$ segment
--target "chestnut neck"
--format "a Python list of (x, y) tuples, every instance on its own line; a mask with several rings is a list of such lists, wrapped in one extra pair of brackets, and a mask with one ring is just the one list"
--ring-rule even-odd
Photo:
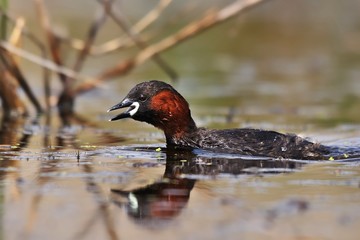
[(182, 117), (184, 118), (178, 118), (173, 120), (175, 121), (170, 121), (165, 124), (162, 129), (164, 132), (166, 139), (167, 144), (174, 145), (178, 144), (180, 142), (184, 139), (189, 135), (197, 130), (197, 127), (194, 121), (191, 117), (191, 114), (188, 118)]
[(188, 135), (196, 130), (197, 128), (195, 123), (191, 116), (191, 112), (188, 104), (186, 100), (178, 93), (174, 90), (165, 89), (160, 92), (153, 97), (151, 103), (151, 109), (154, 109), (155, 115), (153, 125), (158, 128), (162, 129), (165, 133), (167, 144), (175, 144), (182, 140)]

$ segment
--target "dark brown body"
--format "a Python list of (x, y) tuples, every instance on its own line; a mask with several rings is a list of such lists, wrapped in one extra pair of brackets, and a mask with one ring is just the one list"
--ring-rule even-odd
[(283, 134), (277, 132), (255, 129), (237, 129), (215, 130), (210, 130), (203, 128), (197, 128), (195, 131), (189, 134), (185, 134), (182, 138), (172, 140), (168, 139), (167, 144), (171, 146), (180, 146), (210, 150), (229, 153), (236, 153), (244, 155), (264, 156), (296, 159), (325, 159), (329, 151), (325, 146), (313, 143), (295, 135)]
[(243, 154), (244, 155), (265, 156), (277, 158), (308, 159), (326, 159), (329, 152), (329, 148), (319, 144), (313, 143), (295, 135), (283, 134), (273, 131), (246, 128), (240, 129), (213, 130), (202, 128), (198, 128), (191, 116), (191, 112), (187, 101), (170, 85), (160, 81), (152, 80), (154, 81), (144, 82), (137, 85), (132, 89), (122, 102), (112, 107), (109, 111), (115, 110), (120, 108), (129, 107), (127, 111), (118, 115), (111, 120), (115, 120), (130, 117), (136, 120), (146, 122), (164, 131), (168, 147), (187, 148), (197, 148), (222, 152)]

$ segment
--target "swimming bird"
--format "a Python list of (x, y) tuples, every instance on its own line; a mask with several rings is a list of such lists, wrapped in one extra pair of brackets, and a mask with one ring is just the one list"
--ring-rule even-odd
[(306, 159), (326, 159), (329, 152), (329, 147), (320, 144), (311, 142), (294, 134), (285, 134), (274, 131), (248, 128), (226, 129), (209, 129), (197, 126), (191, 115), (189, 105), (185, 98), (170, 85), (164, 82), (155, 80), (140, 83), (133, 87), (124, 99), (119, 103), (110, 108), (108, 112), (119, 109), (129, 107), (126, 111), (121, 113), (109, 120), (113, 121), (126, 118), (131, 118), (135, 120), (148, 123), (162, 130), (165, 134), (166, 142), (168, 148), (201, 149), (209, 150), (218, 152), (233, 153), (244, 155), (263, 156), (277, 158)]

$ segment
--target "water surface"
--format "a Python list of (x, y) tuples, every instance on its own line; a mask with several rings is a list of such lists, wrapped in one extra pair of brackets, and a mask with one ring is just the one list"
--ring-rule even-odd
[[(144, 80), (157, 79), (170, 80), (153, 62), (148, 62), (123, 78), (108, 83), (96, 90), (79, 97), (76, 102), (77, 115), (68, 127), (63, 125), (57, 116), (56, 108), (52, 113), (50, 123), (46, 117), (2, 121), (0, 133), (0, 194), (1, 236), (5, 239), (203, 239), (357, 239), (360, 234), (360, 168), (358, 159), (350, 159), (346, 156), (340, 161), (311, 162), (302, 160), (274, 159), (214, 153), (198, 150), (191, 152), (173, 152), (166, 149), (162, 133), (149, 125), (128, 120), (108, 122), (112, 115), (105, 112), (108, 108), (120, 101), (135, 84)], [(172, 85), (189, 100), (194, 119), (199, 126), (214, 128), (252, 127), (295, 133), (326, 145), (360, 148), (360, 85), (360, 52), (358, 28), (360, 24), (358, 1), (304, 1), (272, 1), (171, 50), (162, 55), (179, 73), (180, 80)], [(96, 6), (87, 2), (80, 6), (72, 4), (73, 9), (67, 10), (68, 1), (49, 3), (55, 23), (75, 36), (81, 35), (88, 25)], [(179, 19), (196, 18), (204, 7), (202, 1), (198, 4), (175, 5), (166, 12), (166, 19), (155, 24), (147, 33), (174, 32), (180, 25)], [(131, 54), (132, 50), (87, 60), (83, 73), (93, 75)], [(22, 60), (22, 68), (38, 95), (42, 95), (42, 84), (38, 67)], [(11, 11), (15, 14), (27, 16), (29, 26), (40, 33), (35, 20), (25, 2), (12, 1)], [(133, 2), (126, 7), (130, 18), (137, 19), (148, 6), (141, 8)], [(99, 37), (99, 42), (117, 35), (117, 27), (109, 23)], [(59, 90), (55, 76), (52, 87), (55, 95)], [(88, 14), (78, 9), (90, 9)]]

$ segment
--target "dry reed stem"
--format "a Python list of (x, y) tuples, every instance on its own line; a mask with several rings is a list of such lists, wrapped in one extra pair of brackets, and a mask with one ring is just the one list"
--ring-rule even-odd
[[(105, 10), (108, 14), (120, 27), (137, 46), (141, 49), (146, 49), (147, 45), (140, 37), (138, 33), (134, 29), (130, 27), (130, 25), (127, 20), (122, 14), (118, 14), (114, 13), (110, 5), (108, 0), (100, 0), (98, 1), (102, 2)], [(173, 80), (176, 80), (178, 76), (176, 72), (162, 59), (158, 53), (154, 53), (150, 58)]]
[(15, 23), (15, 27), (10, 35), (9, 42), (13, 45), (18, 46), (19, 42), (21, 38), (21, 34), (25, 25), (25, 19), (21, 17), (20, 17), (16, 19)]
[[(4, 117), (11, 117), (9, 118), (17, 117), (20, 115), (26, 115), (27, 112), (24, 104), (19, 97), (17, 93), (17, 89), (18, 85), (17, 81), (15, 81), (5, 66), (0, 62), (0, 97), (2, 101), (2, 105), (4, 112), (3, 118)], [(0, 50), (0, 55), (2, 55), (2, 50)]]
[(82, 75), (66, 67), (57, 65), (53, 62), (44, 58), (40, 57), (25, 50), (16, 47), (6, 42), (0, 41), (0, 48), (19, 56), (27, 60), (45, 68), (55, 72), (63, 74), (65, 76), (82, 80), (94, 80), (94, 78), (87, 76)]
[[(159, 5), (156, 5), (154, 9), (150, 10), (145, 16), (136, 23), (133, 26), (130, 30), (131, 32), (135, 32), (139, 33), (143, 31), (159, 18), (161, 14), (172, 1), (173, 0), (160, 0), (158, 4)], [(110, 52), (118, 49), (124, 46), (126, 47), (126, 44), (130, 45), (130, 41), (132, 41), (127, 37), (123, 36), (113, 40), (109, 41), (98, 47), (97, 51), (94, 51), (94, 54), (102, 54)], [(133, 45), (132, 43), (131, 46)]]
[(1, 59), (4, 65), (14, 77), (17, 81), (36, 109), (38, 113), (39, 114), (43, 112), (41, 105), (32, 91), (26, 79), (22, 73), (16, 62), (11, 54), (4, 49), (1, 49), (0, 54), (1, 52)]
[[(20, 115), (26, 115), (26, 108), (24, 104), (20, 98), (17, 91), (19, 86), (18, 82), (13, 76), (8, 68), (6, 55), (8, 54), (5, 49), (0, 49), (0, 97), (2, 101), (2, 107), (4, 111), (3, 118), (12, 118), (17, 117)], [(0, 7), (1, 13), (1, 16), (0, 16), (3, 29), (1, 28), (2, 40), (5, 40), (6, 36), (6, 30), (8, 26), (8, 20), (7, 15), (3, 14), (2, 15), (3, 11)]]
[(75, 93), (80, 94), (92, 90), (106, 80), (119, 76), (124, 75), (156, 54), (166, 51), (180, 43), (223, 22), (230, 19), (238, 14), (259, 4), (267, 0), (238, 0), (218, 11), (209, 13), (199, 20), (189, 24), (174, 34), (144, 49), (133, 58), (124, 61), (113, 67), (102, 72), (93, 80), (84, 82), (76, 88)]
[[(48, 68), (42, 66), (43, 70), (43, 74), (44, 90), (45, 102), (47, 111), (49, 111), (51, 106), (50, 101), (51, 92), (50, 87), (50, 72)], [(47, 58), (46, 48), (40, 40), (33, 34), (27, 30), (25, 26), (21, 29), (21, 33), (22, 35), (27, 37), (35, 46), (39, 48), (41, 53), (42, 59), (46, 60)], [(0, 14), (4, 15), (8, 20), (16, 25), (17, 20), (15, 20), (5, 12), (0, 9)], [(16, 54), (10, 50), (12, 49), (6, 48), (6, 46), (2, 45), (5, 49), (13, 54)], [(23, 56), (19, 55), (17, 55), (21, 57)], [(41, 66), (43, 65), (39, 64), (37, 64)]]
[(81, 69), (84, 63), (86, 58), (89, 54), (91, 48), (94, 42), (98, 32), (105, 22), (107, 18), (107, 13), (102, 8), (102, 12), (99, 15), (99, 16), (93, 23), (89, 28), (86, 40), (84, 42), (84, 46), (82, 50), (80, 51), (73, 67), (73, 71), (78, 73)]
[[(22, 30), (24, 27), (25, 23), (25, 19), (21, 17), (18, 17), (15, 22), (15, 26), (12, 32), (11, 33), (8, 41), (13, 45), (15, 46), (19, 46), (20, 44)], [(17, 56), (13, 56), (15, 61), (19, 64), (19, 59)]]
[[(235, 16), (241, 12), (266, 0), (247, 0), (241, 1), (239, 0), (231, 4), (216, 12), (209, 13), (199, 20), (189, 24), (176, 33), (150, 46), (146, 47), (134, 57), (120, 63), (114, 67), (106, 70), (101, 73), (95, 78), (91, 78), (82, 76), (75, 72), (58, 64), (40, 58), (23, 50), (14, 47), (1, 41), (1, 46), (9, 51), (27, 58), (47, 68), (57, 72), (65, 79), (68, 78), (76, 78), (86, 80), (74, 90), (74, 97), (78, 94), (91, 90), (98, 86), (104, 81), (112, 78), (116, 76), (124, 75), (140, 64), (155, 56), (159, 53), (165, 51), (190, 38), (210, 28)], [(56, 63), (61, 63), (59, 55), (59, 48), (54, 46), (54, 34), (47, 30), (48, 35), (47, 35), (53, 50), (51, 52)], [(35, 0), (37, 3), (43, 25), (45, 29), (49, 29), (49, 21), (46, 15), (42, 0)], [(128, 34), (132, 35), (134, 40), (138, 43), (139, 38), (127, 24), (125, 20), (120, 18), (119, 25), (126, 29)], [(105, 7), (109, 13), (112, 13), (108, 6), (108, 1), (105, 1)]]
[[(107, 11), (101, 9), (102, 11), (98, 18), (91, 25), (88, 31), (87, 37), (85, 41), (85, 47), (78, 54), (73, 67), (73, 72), (79, 72), (81, 69), (88, 55), (89, 51), (95, 40), (96, 36), (98, 32), (105, 22), (107, 18)], [(68, 125), (70, 124), (70, 119), (74, 112), (73, 112), (75, 96), (73, 93), (73, 86), (77, 80), (75, 78), (71, 78), (67, 77), (65, 81), (66, 84), (62, 92), (59, 97), (58, 102), (58, 107), (60, 116), (65, 124)]]
[[(120, 37), (108, 41), (98, 46), (91, 46), (89, 53), (90, 55), (95, 56), (106, 54), (119, 49), (131, 47), (135, 45), (133, 41), (127, 36), (120, 36)], [(172, 1), (173, 0), (160, 0), (158, 4), (154, 9), (150, 10), (147, 14), (131, 27), (133, 32), (134, 31), (139, 33), (143, 31), (159, 18), (161, 14)], [(85, 46), (85, 42), (80, 39), (70, 38), (66, 38), (62, 36), (57, 35), (57, 37), (61, 39), (65, 42), (68, 42), (71, 46), (73, 48), (77, 50), (82, 50)]]
[(239, 0), (216, 12), (211, 12), (207, 14), (204, 18), (198, 21), (191, 23), (172, 36), (168, 37), (153, 45), (147, 48), (139, 54), (134, 58), (134, 66), (141, 64), (155, 54), (169, 49), (175, 46), (183, 41), (188, 39), (214, 26), (232, 18), (241, 12), (250, 8), (254, 6), (259, 3), (266, 1), (264, 0)]
[[(49, 44), (50, 52), (54, 62), (59, 66), (63, 66), (62, 60), (60, 54), (60, 41), (53, 33), (51, 29), (50, 22), (45, 6), (43, 0), (34, 0), (38, 13), (39, 18), (43, 29), (47, 38), (48, 44)], [(64, 88), (68, 88), (69, 87), (69, 83), (68, 81), (72, 78), (69, 78), (64, 74), (62, 72), (58, 72), (59, 77), (61, 81), (63, 84)]]
[(157, 6), (146, 14), (143, 18), (138, 21), (133, 27), (133, 31), (138, 33), (144, 30), (158, 18), (166, 7), (173, 1), (171, 0), (160, 0)]

